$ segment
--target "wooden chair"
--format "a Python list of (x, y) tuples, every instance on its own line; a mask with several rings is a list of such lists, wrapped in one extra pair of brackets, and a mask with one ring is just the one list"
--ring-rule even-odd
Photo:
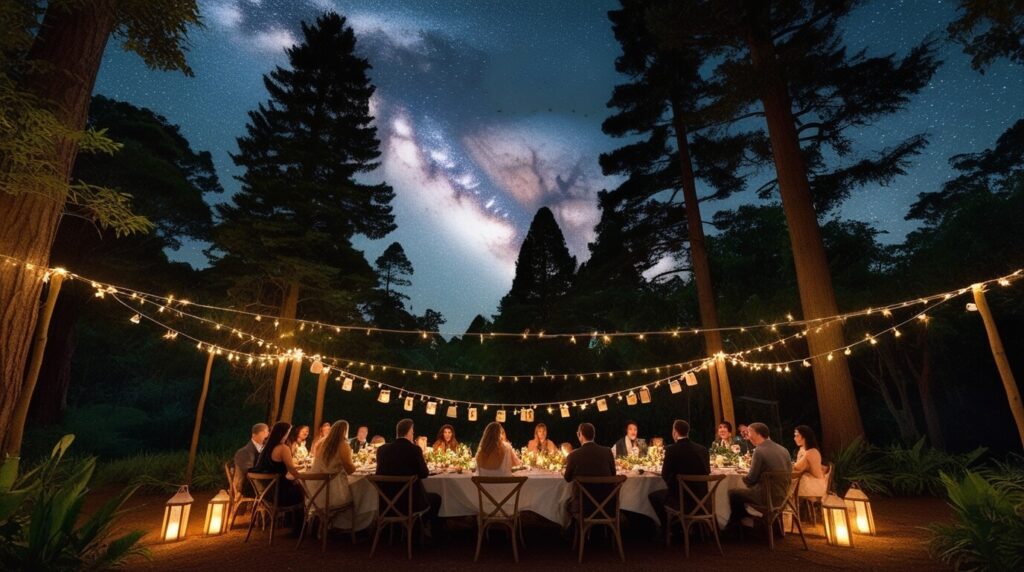
[[(799, 479), (788, 471), (766, 471), (762, 473), (760, 484), (764, 494), (764, 500), (762, 504), (747, 503), (745, 507), (746, 513), (766, 526), (770, 549), (774, 552), (774, 528), (777, 523), (781, 534), (785, 534), (782, 518), (783, 513), (787, 509), (795, 514), (797, 512), (795, 495)], [(800, 535), (805, 550), (809, 550), (807, 543), (802, 530), (802, 526), (798, 518), (794, 518), (793, 521)], [(771, 490), (776, 489), (782, 490), (784, 487), (786, 491), (786, 495), (781, 501), (772, 497)]]
[[(817, 512), (818, 508), (821, 504), (823, 497), (819, 496), (802, 496), (798, 487), (796, 492), (796, 496), (800, 510), (806, 507), (811, 519), (813, 525), (817, 526)], [(834, 472), (834, 463), (829, 463), (823, 468), (825, 475), (826, 483), (825, 494), (828, 495), (832, 488), (832, 480)], [(796, 516), (799, 520), (801, 517), (799, 511)]]
[[(301, 504), (286, 506), (279, 506), (278, 501), (279, 483), (280, 475), (275, 473), (255, 473), (249, 472), (248, 478), (256, 494), (254, 509), (254, 515), (257, 510), (266, 511), (270, 521), (270, 527), (269, 546), (273, 543), (277, 520), (280, 516), (303, 507)], [(245, 540), (248, 542), (255, 522), (255, 518), (251, 518)]]
[[(519, 502), (521, 490), (528, 477), (491, 477), (473, 476), (472, 480), (478, 491), (478, 513), (477, 517), (478, 535), (474, 562), (478, 561), (485, 534), (489, 527), (496, 525), (505, 527), (509, 529), (514, 559), (518, 564), (518, 544), (521, 540), (525, 546), (520, 519)], [(492, 486), (501, 490), (512, 484), (511, 489), (499, 502), (488, 488)], [(511, 513), (506, 509), (506, 505), (511, 502), (513, 506)], [(484, 496), (491, 503), (485, 508)]]
[[(715, 496), (717, 488), (725, 478), (725, 475), (677, 475), (678, 489), (678, 497), (680, 501), (680, 509), (675, 509), (670, 506), (665, 506), (667, 521), (665, 529), (666, 535), (666, 546), (670, 545), (673, 519), (678, 521), (683, 531), (684, 546), (685, 556), (689, 558), (689, 536), (690, 528), (695, 525), (706, 526), (710, 529), (720, 553), (724, 555), (720, 542), (716, 512), (716, 503)], [(707, 483), (707, 493), (703, 496), (698, 496), (691, 487), (689, 483)], [(685, 499), (693, 502), (689, 510), (684, 510), (686, 504)]]
[[(351, 511), (352, 515), (353, 525), (349, 530), (353, 545), (356, 541), (354, 527), (355, 523), (354, 504), (351, 500), (347, 503), (340, 505), (332, 505), (330, 497), (330, 483), (339, 473), (307, 473), (300, 474), (297, 481), (302, 487), (306, 502), (306, 507), (296, 549), (300, 548), (307, 526), (315, 519), (319, 519), (319, 532), (322, 542), (322, 553), (326, 550), (328, 531), (335, 516)], [(315, 501), (322, 500), (320, 505)]]
[[(576, 477), (573, 481), (576, 513), (575, 518), (578, 531), (578, 535), (574, 537), (574, 549), (577, 541), (579, 545), (579, 562), (582, 563), (584, 551), (585, 541), (591, 528), (597, 526), (606, 526), (612, 530), (621, 561), (625, 563), (625, 558), (621, 534), (620, 494), (626, 477), (622, 475), (608, 477)], [(595, 488), (600, 490), (606, 487), (610, 489), (601, 499), (595, 498), (591, 491)]]
[(229, 509), (229, 529), (233, 528), (236, 518), (242, 507), (246, 505), (251, 505), (253, 512), (250, 518), (255, 517), (255, 512), (256, 498), (245, 496), (244, 492), (239, 488), (235, 478), (235, 467), (233, 461), (224, 462), (224, 467), (229, 487), (228, 490), (230, 498)]
[[(371, 547), (370, 558), (374, 555), (382, 530), (387, 527), (399, 526), (407, 533), (407, 550), (408, 558), (412, 559), (412, 538), (416, 524), (429, 509), (424, 509), (418, 512), (413, 512), (413, 486), (418, 480), (418, 476), (389, 476), (371, 475), (366, 477), (375, 489), (384, 508), (378, 512), (373, 542)], [(404, 494), (406, 499), (406, 503), (400, 503)], [(388, 489), (393, 489), (395, 494), (389, 494)], [(404, 510), (398, 504), (405, 504)], [(422, 536), (422, 522), (420, 528)]]

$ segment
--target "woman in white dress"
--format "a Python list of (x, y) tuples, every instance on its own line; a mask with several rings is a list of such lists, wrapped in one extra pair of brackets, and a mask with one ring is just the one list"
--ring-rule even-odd
[(820, 498), (826, 496), (827, 480), (823, 467), (821, 454), (814, 431), (809, 426), (801, 425), (794, 430), (794, 440), (799, 447), (796, 461), (793, 467), (794, 473), (800, 474), (799, 493), (800, 498)]
[[(331, 426), (330, 431), (318, 449), (318, 454), (314, 459), (311, 472), (338, 473), (328, 484), (329, 492), (329, 501), (331, 506), (339, 506), (347, 504), (352, 500), (352, 495), (349, 487), (348, 476), (356, 471), (352, 459), (352, 452), (348, 440), (348, 433), (349, 425), (347, 421), (342, 420), (336, 422)], [(349, 529), (351, 520), (351, 511), (337, 515), (332, 525), (339, 528)], [(313, 499), (317, 507), (322, 507), (326, 496), (322, 494)]]
[(508, 442), (502, 424), (495, 422), (491, 422), (485, 428), (476, 457), (478, 472), (480, 476), (511, 476), (512, 468), (519, 465), (521, 462)]

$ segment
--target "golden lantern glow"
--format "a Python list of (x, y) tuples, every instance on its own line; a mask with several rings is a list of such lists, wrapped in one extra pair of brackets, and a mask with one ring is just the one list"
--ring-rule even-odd
[(866, 494), (854, 483), (844, 497), (844, 501), (850, 516), (855, 532), (861, 534), (872, 535), (876, 534), (875, 524), (873, 518), (873, 514), (870, 501)]
[(185, 538), (191, 506), (194, 499), (189, 493), (187, 486), (183, 486), (165, 503), (165, 510), (161, 532), (161, 539), (165, 542), (177, 541)]
[(226, 491), (222, 489), (208, 502), (204, 527), (204, 533), (208, 536), (215, 536), (227, 532), (229, 524), (229, 513), (230, 497)]
[(823, 519), (828, 545), (847, 547), (853, 547), (852, 532), (845, 502), (834, 494), (830, 494), (822, 500)]

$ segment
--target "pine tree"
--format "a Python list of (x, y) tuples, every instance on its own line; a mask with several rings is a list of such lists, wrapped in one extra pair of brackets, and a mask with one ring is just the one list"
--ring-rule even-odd
[(516, 271), (511, 290), (501, 301), (499, 308), (503, 323), (512, 328), (543, 328), (554, 314), (558, 301), (568, 293), (576, 268), (576, 259), (569, 253), (563, 234), (549, 208), (543, 206), (535, 215), (520, 250), (516, 265)]
[(376, 268), (383, 284), (385, 298), (408, 299), (406, 295), (394, 290), (393, 286), (410, 286), (412, 281), (405, 277), (414, 274), (414, 269), (400, 243), (393, 241), (376, 260)]
[[(352, 237), (358, 234), (377, 240), (395, 229), (390, 203), (395, 193), (386, 183), (364, 184), (359, 177), (378, 168), (379, 142), (368, 104), (375, 89), (368, 78), (369, 61), (356, 55), (356, 37), (344, 18), (333, 12), (318, 17), (313, 25), (302, 22), (302, 42), (286, 50), (290, 67), (278, 67), (263, 78), (270, 100), (249, 113), (246, 135), (238, 139), (239, 153), (232, 156), (236, 164), (244, 168), (241, 191), (218, 210), (223, 221), (215, 233), (214, 252), (219, 254), (218, 264), (227, 271), (233, 296), (273, 307), (282, 319), (284, 335), (289, 333), (299, 310), (300, 297), (340, 321), (355, 321), (361, 318), (360, 305), (371, 300), (378, 279), (362, 253), (352, 246)], [(280, 393), (284, 371), (279, 368), (275, 382), (274, 396)]]
[(1024, 63), (1024, 0), (960, 0), (958, 8), (958, 18), (947, 27), (947, 33), (952, 40), (962, 45), (965, 53), (972, 57), (972, 67), (982, 73), (990, 64), (999, 59), (1004, 58), (1019, 64)]
[[(665, 47), (682, 52), (696, 44), (715, 53), (718, 60), (712, 80), (717, 92), (710, 105), (727, 117), (764, 114), (777, 178), (759, 189), (764, 194), (779, 192), (788, 224), (805, 320), (839, 314), (817, 217), (840, 203), (855, 188), (870, 180), (885, 183), (903, 172), (908, 160), (927, 143), (923, 135), (915, 135), (871, 158), (837, 166), (827, 157), (847, 158), (854, 149), (845, 131), (854, 126), (861, 128), (905, 107), (910, 96), (924, 87), (939, 66), (933, 41), (924, 41), (899, 60), (894, 54), (868, 58), (864, 52), (848, 54), (837, 25), (856, 3), (847, 0), (762, 2), (756, 0), (662, 2), (647, 19)], [(841, 354), (832, 360), (812, 359), (826, 449), (836, 450), (864, 433), (847, 362)], [(840, 324), (812, 330), (807, 340), (811, 355), (822, 355), (845, 345)]]

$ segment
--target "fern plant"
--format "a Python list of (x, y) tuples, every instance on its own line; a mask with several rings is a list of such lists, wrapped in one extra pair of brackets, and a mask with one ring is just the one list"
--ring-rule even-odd
[(1024, 569), (1024, 489), (1019, 475), (1011, 479), (988, 480), (978, 472), (968, 471), (961, 480), (945, 474), (941, 474), (941, 481), (948, 495), (955, 518), (953, 524), (934, 524), (928, 527), (932, 534), (929, 547), (933, 556), (959, 570), (1014, 571)]
[(889, 478), (883, 456), (878, 448), (868, 443), (861, 438), (857, 438), (849, 445), (837, 453), (832, 460), (834, 467), (833, 481), (835, 490), (842, 495), (854, 481), (866, 492), (885, 493), (890, 492), (887, 484)]
[(82, 510), (88, 491), (87, 487), (95, 469), (95, 458), (62, 462), (66, 451), (75, 438), (67, 434), (53, 449), (49, 459), (19, 477), (17, 458), (6, 458), (0, 468), (0, 570), (60, 571), (71, 570), (101, 570), (117, 567), (133, 556), (148, 556), (147, 550), (138, 544), (144, 532), (134, 531), (112, 539), (112, 527), (120, 515), (124, 503), (136, 489), (128, 488), (108, 501), (88, 518), (83, 519)]
[(986, 452), (986, 448), (980, 447), (966, 454), (952, 454), (925, 445), (925, 439), (921, 438), (909, 449), (898, 446), (891, 447), (883, 454), (883, 461), (890, 475), (891, 491), (896, 494), (912, 496), (926, 495), (940, 496), (945, 489), (939, 475), (944, 473), (955, 478), (960, 476)]

